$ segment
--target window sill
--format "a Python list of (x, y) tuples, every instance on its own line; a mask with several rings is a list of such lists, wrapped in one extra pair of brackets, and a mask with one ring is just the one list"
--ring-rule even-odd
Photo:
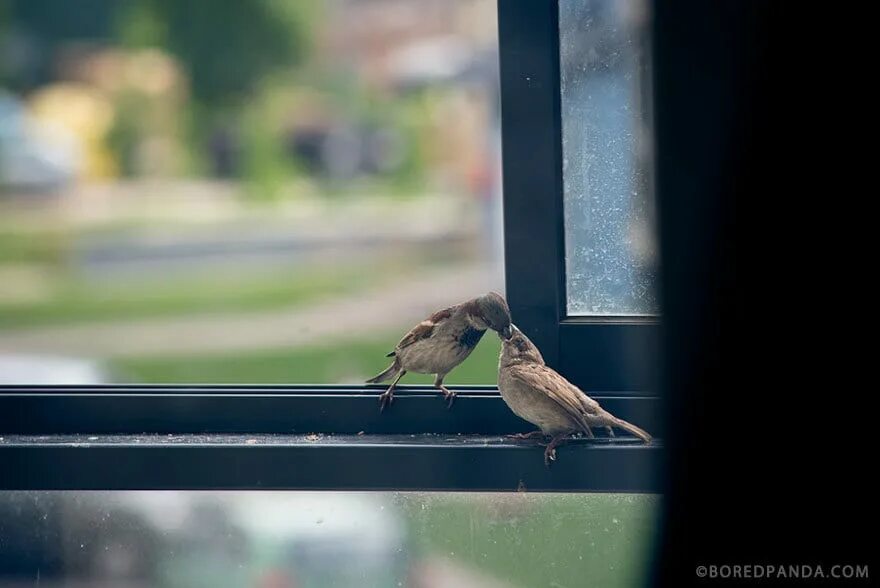
[(62, 490), (254, 489), (331, 490), (568, 491), (660, 493), (657, 472), (663, 449), (658, 441), (646, 446), (633, 438), (575, 440), (557, 449), (558, 459), (548, 468), (543, 463), (543, 446), (537, 441), (512, 441), (500, 436), (456, 435), (258, 435), (189, 434), (183, 435), (5, 435), (0, 442), (0, 485), (1, 489)]
[[(549, 469), (544, 465), (542, 445), (536, 441), (511, 441), (503, 436), (535, 429), (509, 411), (495, 387), (452, 387), (458, 394), (453, 409), (447, 410), (441, 395), (428, 386), (400, 387), (393, 405), (380, 414), (377, 399), (385, 387), (293, 386), (114, 386), (50, 387), (0, 386), (0, 489), (257, 489), (402, 490), (659, 492), (657, 470), (664, 450), (659, 442), (646, 446), (631, 437), (574, 441), (558, 449), (558, 459)], [(640, 394), (593, 394), (607, 410), (660, 436), (658, 398)]]

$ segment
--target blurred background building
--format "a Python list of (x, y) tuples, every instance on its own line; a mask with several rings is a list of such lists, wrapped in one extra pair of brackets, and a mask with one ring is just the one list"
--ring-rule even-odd
[[(6, 357), (0, 381), (22, 381), (35, 361), (79, 360), (103, 367), (103, 379), (143, 382), (359, 382), (381, 368), (384, 354), (410, 325), (433, 310), (490, 289), (503, 290), (496, 18), (494, 0), (328, 0), (324, 2), (209, 0), (0, 0), (0, 357)], [(497, 342), (487, 337), (476, 358), (450, 378), (457, 383), (493, 382)]]

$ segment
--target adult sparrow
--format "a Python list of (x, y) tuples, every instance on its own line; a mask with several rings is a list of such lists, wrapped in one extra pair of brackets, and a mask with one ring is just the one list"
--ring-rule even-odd
[(393, 363), (385, 370), (366, 383), (378, 383), (394, 378), (389, 388), (379, 396), (380, 412), (393, 401), (393, 393), (396, 385), (407, 372), (435, 374), (434, 386), (443, 392), (450, 408), (456, 395), (442, 384), (444, 377), (469, 356), (488, 328), (496, 330), (502, 338), (510, 336), (511, 320), (508, 305), (502, 296), (494, 292), (484, 295), (436, 312), (409, 331), (386, 357), (394, 357)]
[(539, 427), (540, 431), (512, 436), (521, 439), (542, 435), (551, 438), (545, 452), (545, 462), (548, 466), (556, 457), (555, 448), (566, 441), (572, 433), (581, 432), (588, 437), (595, 437), (590, 427), (603, 427), (613, 437), (613, 426), (622, 429), (649, 443), (652, 437), (640, 428), (608, 413), (596, 402), (554, 370), (546, 365), (538, 349), (519, 329), (512, 325), (509, 338), (502, 337), (502, 349), (500, 355), (498, 385), (502, 398), (515, 414)]

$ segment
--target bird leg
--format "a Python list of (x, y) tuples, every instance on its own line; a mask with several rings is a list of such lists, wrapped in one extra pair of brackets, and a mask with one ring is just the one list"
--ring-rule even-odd
[(616, 436), (611, 426), (605, 426), (606, 431), (609, 437), (613, 437), (612, 438)]
[(532, 439), (538, 437), (544, 438), (545, 434), (540, 430), (536, 430), (528, 433), (518, 433), (504, 436), (509, 439), (521, 440)]
[(562, 433), (554, 436), (546, 447), (544, 456), (545, 460), (545, 465), (549, 468), (551, 461), (556, 461), (556, 447), (557, 447), (565, 443), (569, 440), (569, 433)]
[(443, 378), (446, 376), (438, 374), (435, 378), (434, 386), (442, 391), (447, 402), (447, 408), (451, 408), (453, 404), (455, 399), (456, 393), (446, 388), (443, 384)]
[(379, 395), (380, 413), (384, 411), (385, 407), (391, 404), (394, 401), (393, 392), (397, 384), (402, 377), (406, 374), (406, 370), (401, 370), (395, 379), (386, 391)]

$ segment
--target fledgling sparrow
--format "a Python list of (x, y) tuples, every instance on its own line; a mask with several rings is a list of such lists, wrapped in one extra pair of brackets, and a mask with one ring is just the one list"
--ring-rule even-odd
[(552, 437), (545, 450), (545, 462), (548, 466), (556, 457), (555, 448), (566, 441), (572, 433), (581, 432), (588, 437), (595, 437), (590, 427), (604, 427), (612, 437), (615, 426), (638, 437), (647, 444), (651, 441), (651, 436), (640, 428), (614, 416), (601, 408), (599, 404), (551, 368), (546, 365), (537, 347), (515, 326), (511, 324), (511, 335), (506, 338), (502, 335), (502, 349), (500, 355), (498, 385), (502, 398), (515, 414), (539, 427), (540, 431), (512, 436), (521, 439), (542, 435)]
[(494, 292), (484, 295), (436, 312), (409, 331), (386, 357), (394, 357), (393, 364), (366, 383), (378, 383), (394, 378), (389, 388), (379, 397), (380, 412), (393, 401), (393, 391), (402, 376), (409, 372), (425, 374), (435, 374), (434, 386), (442, 391), (450, 408), (456, 395), (442, 384), (444, 377), (467, 358), (479, 342), (488, 328), (498, 331), (500, 337), (509, 337), (511, 321), (508, 305), (502, 296)]

